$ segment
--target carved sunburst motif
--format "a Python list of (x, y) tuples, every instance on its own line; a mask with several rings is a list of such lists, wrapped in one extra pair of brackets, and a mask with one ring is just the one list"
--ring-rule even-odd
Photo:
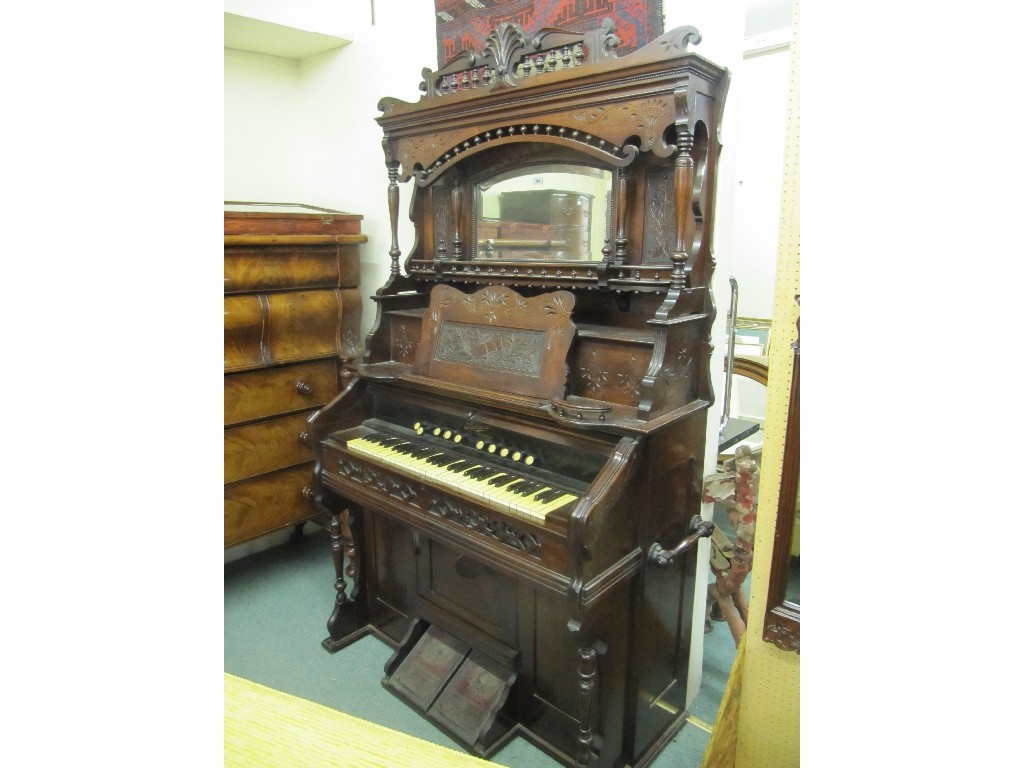
[(399, 329), (399, 334), (394, 340), (394, 344), (397, 354), (396, 356), (398, 360), (405, 360), (411, 357), (418, 344), (414, 341), (409, 339), (406, 326), (402, 325)]
[(687, 344), (680, 347), (675, 356), (673, 361), (662, 368), (661, 376), (668, 380), (674, 379), (686, 376), (690, 374), (696, 361), (695, 352), (695, 345), (691, 344)]
[(617, 372), (616, 375), (620, 387), (628, 394), (639, 396), (640, 392), (640, 385), (642, 381), (642, 374), (637, 370), (636, 365), (638, 357), (634, 354), (631, 358), (634, 365), (631, 370), (623, 372)]
[(547, 314), (555, 316), (559, 321), (557, 325), (552, 328), (552, 334), (559, 336), (563, 336), (571, 318), (571, 308), (562, 296), (553, 296), (548, 303), (544, 304), (542, 308)]
[(508, 295), (489, 289), (482, 292), (480, 299), (484, 312), (484, 318), (489, 322), (493, 323), (497, 318), (499, 313), (507, 304)]
[(626, 393), (639, 396), (640, 388), (640, 377), (634, 372), (616, 373), (620, 385)]
[(586, 383), (586, 388), (593, 391), (600, 390), (605, 383), (606, 385), (608, 378), (608, 372), (603, 370), (599, 363), (595, 362), (592, 367), (580, 367), (580, 378)]

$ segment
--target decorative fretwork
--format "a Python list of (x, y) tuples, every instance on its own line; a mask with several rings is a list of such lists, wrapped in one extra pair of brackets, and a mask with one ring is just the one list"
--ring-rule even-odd
[(419, 501), (417, 491), (405, 481), (390, 474), (379, 471), (371, 467), (344, 457), (338, 459), (337, 469), (345, 477), (353, 481), (370, 487), (384, 495), (390, 496), (407, 504), (419, 507)]
[(500, 520), (473, 509), (468, 509), (436, 497), (431, 503), (429, 512), (494, 538), (502, 543), (536, 557), (541, 555), (541, 543), (532, 533), (522, 532)]
[(525, 56), (516, 66), (515, 73), (519, 79), (573, 68), (581, 65), (586, 57), (585, 45), (581, 42), (552, 49)]
[(554, 29), (542, 30), (532, 38), (518, 25), (512, 22), (502, 22), (486, 39), (481, 53), (471, 50), (463, 51), (436, 72), (424, 69), (420, 89), (430, 98), (449, 96), (477, 89), (496, 90), (514, 87), (525, 80), (561, 72), (613, 56), (614, 50), (620, 43), (613, 20), (606, 19), (599, 29), (583, 34)]
[[(531, 122), (500, 126), (477, 133), (448, 146), (446, 151), (424, 155), (420, 147), (413, 146), (413, 140), (399, 140), (397, 153), (407, 174), (415, 174), (418, 186), (425, 186), (439, 172), (459, 157), (502, 142), (518, 142), (527, 139), (539, 139), (549, 141), (560, 141), (599, 157), (608, 164), (618, 167), (629, 165), (640, 151), (633, 145), (617, 145), (589, 131), (546, 122)], [(419, 158), (423, 158), (427, 164), (421, 169), (416, 167), (421, 164)]]

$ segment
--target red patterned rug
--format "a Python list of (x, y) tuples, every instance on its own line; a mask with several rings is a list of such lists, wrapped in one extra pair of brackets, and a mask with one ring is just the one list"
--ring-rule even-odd
[(665, 32), (661, 0), (435, 0), (438, 64), (438, 69), (463, 50), (482, 52), (485, 38), (502, 22), (514, 22), (529, 34), (546, 27), (582, 32), (597, 28), (605, 17), (614, 20), (621, 43), (617, 50), (620, 55), (640, 48)]

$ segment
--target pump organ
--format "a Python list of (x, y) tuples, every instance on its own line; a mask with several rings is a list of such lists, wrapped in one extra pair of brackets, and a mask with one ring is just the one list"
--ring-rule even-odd
[[(423, 97), (415, 104), (385, 97), (380, 104), (391, 225), (391, 275), (374, 297), (377, 320), (344, 392), (309, 419), (305, 438), (318, 457), (306, 498), (330, 519), (338, 596), (323, 645), (332, 652), (371, 631), (397, 650), (384, 669), (383, 685), (479, 755), (489, 756), (519, 733), (566, 765), (647, 765), (683, 724), (695, 581), (697, 539), (712, 529), (699, 515), (708, 406), (713, 402), (710, 374), (715, 173), (728, 71), (688, 50), (701, 39), (693, 27), (676, 28), (631, 55), (615, 56), (614, 25), (581, 35), (547, 28), (530, 36), (512, 23), (493, 31), (482, 52), (464, 52), (438, 71), (424, 70)], [(398, 240), (399, 182), (412, 182), (409, 212), (417, 234), (403, 265)]]

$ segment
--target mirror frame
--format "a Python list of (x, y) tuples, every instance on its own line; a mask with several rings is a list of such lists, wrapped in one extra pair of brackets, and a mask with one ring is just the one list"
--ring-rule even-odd
[(505, 263), (522, 263), (519, 259), (482, 259), (478, 257), (478, 229), (482, 214), (477, 197), (479, 185), (491, 179), (518, 172), (523, 172), (535, 167), (550, 166), (572, 166), (593, 169), (610, 174), (610, 190), (603, 230), (604, 237), (599, 244), (591, 243), (591, 254), (601, 257), (584, 260), (552, 259), (530, 259), (529, 263), (560, 266), (571, 265), (596, 265), (607, 260), (608, 256), (603, 249), (614, 245), (614, 229), (618, 214), (619, 196), (616, 168), (599, 162), (587, 161), (555, 154), (536, 159), (522, 160), (492, 168), (483, 173), (476, 174), (466, 180), (465, 193), (470, 205), (470, 218), (471, 246), (463, 259), (468, 262)]
[(800, 444), (799, 414), (800, 408), (800, 347), (798, 318), (797, 323), (797, 339), (793, 344), (793, 367), (781, 475), (778, 508), (774, 538), (763, 633), (763, 639), (786, 651), (800, 651), (800, 605), (785, 600), (793, 532), (799, 488)]

